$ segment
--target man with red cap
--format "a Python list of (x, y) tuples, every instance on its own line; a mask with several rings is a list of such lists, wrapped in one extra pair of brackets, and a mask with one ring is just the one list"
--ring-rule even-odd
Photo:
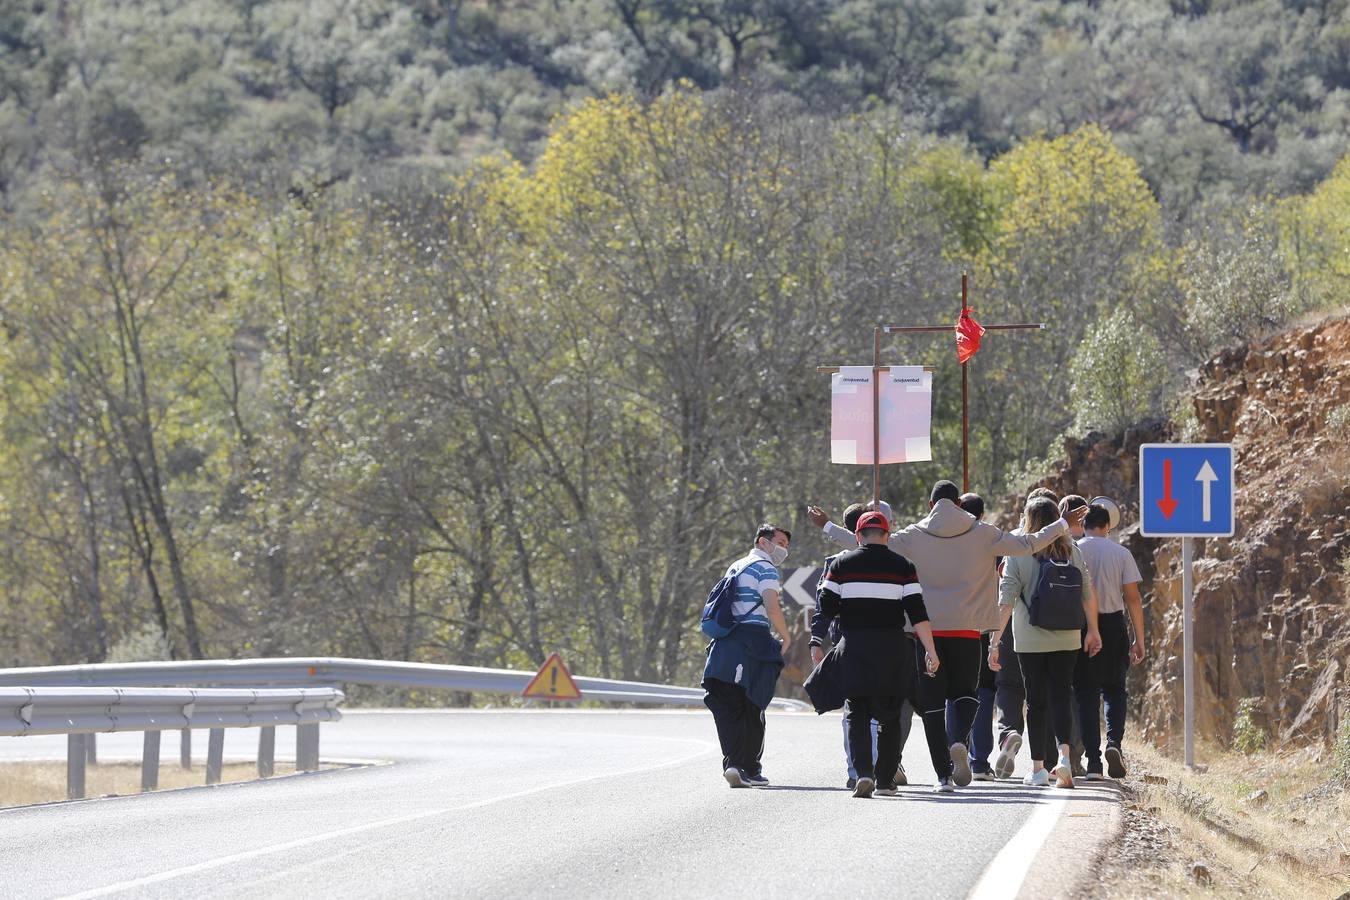
[[(841, 638), (832, 652), (847, 701), (853, 766), (858, 774), (853, 796), (867, 799), (874, 792), (894, 794), (900, 749), (900, 714), (904, 698), (910, 695), (915, 669), (907, 650), (903, 621), (907, 616), (925, 652), (926, 671), (931, 674), (937, 671), (939, 664), (915, 566), (907, 559), (887, 548), (890, 526), (884, 514), (874, 511), (863, 514), (857, 522), (858, 547), (832, 558), (820, 583), (810, 641), (813, 662), (819, 664), (824, 657), (822, 646), (832, 620), (839, 617)], [(878, 722), (877, 753), (874, 767), (870, 729), (873, 718)]]

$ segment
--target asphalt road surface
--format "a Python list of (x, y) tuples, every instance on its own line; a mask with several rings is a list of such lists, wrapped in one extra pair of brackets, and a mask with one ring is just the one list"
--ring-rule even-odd
[[(389, 762), (254, 783), (0, 811), (0, 864), (7, 875), (3, 895), (29, 897), (642, 897), (964, 897), (1029, 818), (1050, 822), (1057, 792), (1024, 788), (1019, 782), (977, 783), (953, 795), (932, 794), (933, 775), (917, 719), (903, 759), (912, 784), (896, 797), (857, 801), (845, 789), (839, 716), (770, 713), (765, 769), (771, 787), (732, 791), (722, 779), (712, 720), (706, 712), (401, 711), (348, 713), (341, 723), (323, 726), (323, 757)], [(0, 759), (62, 757), (65, 737), (0, 739)], [(100, 735), (100, 759), (137, 758), (141, 735)], [(246, 758), (255, 751), (257, 730), (228, 731), (226, 756)], [(164, 766), (177, 764), (177, 735), (163, 739)], [(278, 751), (293, 747), (293, 729), (278, 729)], [(195, 750), (205, 750), (205, 732), (197, 732)], [(1022, 879), (1010, 869), (1011, 889)]]

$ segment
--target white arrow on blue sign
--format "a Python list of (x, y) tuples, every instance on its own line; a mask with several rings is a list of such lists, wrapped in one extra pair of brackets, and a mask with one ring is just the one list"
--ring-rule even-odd
[(1141, 534), (1150, 537), (1231, 537), (1234, 533), (1234, 452), (1231, 444), (1143, 444), (1140, 449), (1140, 510)]

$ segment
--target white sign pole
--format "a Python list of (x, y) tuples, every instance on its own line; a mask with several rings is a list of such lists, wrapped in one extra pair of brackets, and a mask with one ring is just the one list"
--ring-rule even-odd
[(1192, 567), (1193, 556), (1193, 537), (1182, 537), (1183, 637), (1184, 752), (1186, 768), (1194, 768), (1194, 728), (1195, 706), (1194, 690), (1195, 686), (1194, 659), (1193, 595), (1194, 588)]

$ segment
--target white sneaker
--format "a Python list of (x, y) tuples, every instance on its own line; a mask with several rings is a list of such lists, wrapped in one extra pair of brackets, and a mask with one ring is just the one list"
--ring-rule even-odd
[(958, 742), (951, 745), (949, 751), (953, 765), (952, 780), (956, 786), (965, 787), (972, 782), (972, 772), (969, 762), (969, 755), (967, 747), (962, 743)]
[(731, 788), (744, 788), (749, 786), (739, 769), (735, 767), (727, 767), (724, 772), (724, 777)]
[(1035, 787), (1049, 787), (1049, 772), (1045, 769), (1041, 769), (1025, 776), (1022, 781), (1023, 785)]
[(937, 793), (954, 793), (955, 789), (950, 778), (944, 777), (939, 779), (933, 790)]
[(1074, 788), (1074, 783), (1072, 769), (1069, 760), (1065, 757), (1061, 756), (1053, 770), (1056, 778), (1056, 786), (1062, 788)]
[(864, 777), (860, 777), (856, 783), (853, 793), (853, 798), (867, 799), (871, 797), (875, 786), (873, 778)]
[(1000, 750), (995, 762), (994, 769), (995, 775), (1000, 778), (1007, 778), (1012, 776), (1015, 770), (1016, 757), (1022, 745), (1022, 738), (1020, 734), (1012, 731), (1001, 743)]

